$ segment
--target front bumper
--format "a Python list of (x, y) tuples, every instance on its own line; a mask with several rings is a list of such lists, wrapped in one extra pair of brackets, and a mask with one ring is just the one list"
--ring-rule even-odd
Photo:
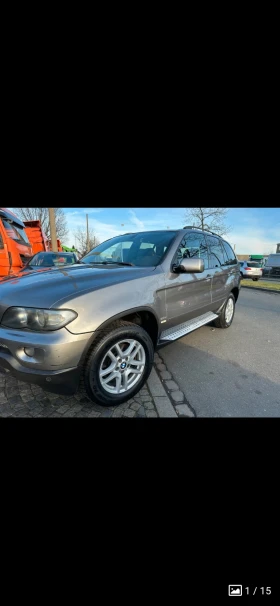
[(1, 352), (0, 355), (0, 369), (2, 369), (8, 374), (12, 374), (17, 379), (21, 381), (36, 384), (48, 392), (57, 393), (63, 395), (73, 395), (77, 390), (79, 384), (82, 367), (79, 367), (56, 371), (50, 371), (34, 370), (25, 368), (9, 355)]
[(248, 278), (260, 278), (262, 277), (262, 273), (263, 272), (259, 273), (252, 271), (246, 271), (245, 269), (244, 273), (244, 277), (245, 276)]
[[(93, 333), (87, 333), (79, 335), (73, 335), (66, 328), (56, 331), (43, 333), (11, 329), (0, 327), (0, 367), (9, 372), (19, 380), (37, 384), (48, 391), (67, 395), (75, 393), (78, 386), (82, 368), (81, 359)], [(35, 351), (32, 355), (28, 355), (31, 348)]]

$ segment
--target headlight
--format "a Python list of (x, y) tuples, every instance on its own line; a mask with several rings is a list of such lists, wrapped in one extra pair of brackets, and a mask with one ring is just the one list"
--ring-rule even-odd
[(57, 310), (38, 309), (34, 308), (10, 307), (4, 314), (1, 323), (1, 325), (11, 328), (19, 329), (21, 328), (25, 328), (36, 331), (52, 331), (57, 330), (65, 326), (76, 318), (78, 314), (74, 311), (65, 309)]

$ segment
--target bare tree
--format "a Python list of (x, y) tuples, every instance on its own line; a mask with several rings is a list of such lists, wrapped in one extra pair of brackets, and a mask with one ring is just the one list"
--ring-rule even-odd
[[(78, 246), (77, 247), (83, 256), (84, 255), (85, 255), (87, 251), (87, 233), (86, 229), (87, 228), (83, 229), (79, 226), (76, 231), (75, 230), (74, 235), (78, 242)], [(89, 250), (90, 250), (97, 246), (100, 242), (99, 240), (94, 233), (93, 228), (89, 227)]]
[(185, 218), (188, 223), (193, 226), (199, 228), (203, 230), (208, 230), (222, 236), (227, 234), (231, 231), (231, 227), (225, 224), (225, 220), (229, 209), (220, 207), (199, 207), (195, 208), (190, 208), (186, 209), (186, 214)]
[[(48, 208), (44, 208), (14, 208), (13, 211), (22, 221), (27, 221), (40, 220), (42, 228), (48, 239), (50, 239), (50, 232), (49, 215)], [(67, 225), (67, 221), (64, 213), (63, 208), (54, 208), (56, 227), (57, 236), (63, 243), (68, 233)]]

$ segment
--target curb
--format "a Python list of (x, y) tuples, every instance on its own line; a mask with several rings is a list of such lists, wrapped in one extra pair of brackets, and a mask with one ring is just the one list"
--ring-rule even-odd
[(255, 290), (261, 292), (259, 291), (265, 292), (269, 292), (277, 294), (280, 294), (280, 290), (277, 290), (265, 288), (251, 287), (252, 286), (241, 285), (241, 289), (243, 288), (251, 290)]
[[(178, 385), (173, 381), (171, 373), (167, 371), (163, 361), (157, 353), (155, 353), (154, 366), (147, 381), (148, 387), (154, 402), (159, 417), (171, 417), (175, 418), (182, 417), (195, 417), (195, 413), (191, 408), (184, 395), (179, 389)], [(167, 373), (166, 379), (158, 374), (160, 371), (160, 374)]]
[(159, 378), (156, 372), (154, 365), (147, 381), (148, 387), (154, 403), (156, 409), (159, 417), (173, 417), (177, 418), (178, 416), (172, 403)]

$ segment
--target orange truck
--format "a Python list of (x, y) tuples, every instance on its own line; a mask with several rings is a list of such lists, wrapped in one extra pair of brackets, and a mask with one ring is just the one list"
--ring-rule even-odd
[(22, 268), (27, 261), (32, 257), (33, 253), (32, 247), (27, 235), (25, 225), (11, 211), (6, 208), (0, 208), (0, 276), (7, 276), (15, 273)]
[(33, 220), (31, 221), (24, 221), (25, 231), (32, 246), (33, 254), (43, 251), (50, 251), (51, 249), (47, 238), (42, 229), (40, 220)]
[[(57, 241), (57, 251), (59, 252), (63, 252), (63, 248), (60, 240), (58, 238)], [(49, 250), (52, 251), (52, 245), (51, 240), (48, 240)]]
[[(51, 240), (48, 240), (45, 234), (42, 229), (40, 220), (34, 220), (30, 221), (24, 221), (25, 229), (29, 240), (32, 246), (33, 254), (38, 252), (47, 251), (47, 252), (52, 251), (52, 245)], [(57, 239), (57, 246), (58, 252), (62, 252), (63, 250), (60, 239)]]

